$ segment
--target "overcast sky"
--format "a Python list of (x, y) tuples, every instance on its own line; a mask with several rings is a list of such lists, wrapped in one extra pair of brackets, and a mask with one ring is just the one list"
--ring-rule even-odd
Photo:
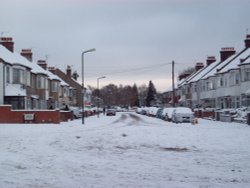
[(81, 78), (81, 53), (87, 49), (96, 48), (95, 52), (85, 54), (84, 62), (85, 76), (85, 85), (91, 85), (96, 87), (97, 78), (101, 76), (107, 77), (99, 82), (101, 87), (110, 83), (128, 85), (144, 83), (148, 86), (149, 79), (153, 81), (158, 91), (165, 91), (171, 87), (171, 60), (176, 61), (176, 74), (187, 67), (194, 66), (196, 62), (205, 62), (207, 55), (215, 55), (218, 59), (220, 47), (235, 47), (238, 52), (244, 47), (244, 41), (247, 30), (250, 26), (250, 0), (244, 0), (119, 0), (1, 0), (0, 9), (0, 30), (5, 37), (13, 37), (15, 44), (15, 51), (20, 52), (22, 48), (32, 48), (34, 55), (34, 61), (48, 57), (48, 64), (65, 70), (67, 65), (71, 65), (73, 70), (77, 70)]

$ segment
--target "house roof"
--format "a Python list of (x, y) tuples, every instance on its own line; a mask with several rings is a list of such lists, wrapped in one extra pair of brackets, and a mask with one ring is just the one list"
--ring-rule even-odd
[(36, 64), (36, 63), (28, 61), (26, 58), (15, 52), (12, 52), (5, 48), (4, 46), (0, 45), (0, 59), (1, 57), (4, 61), (13, 65), (19, 65), (30, 68), (32, 73), (39, 74), (43, 74), (47, 75), (47, 71), (46, 71)]
[(250, 54), (250, 48), (246, 49), (245, 49), (239, 53), (235, 55), (231, 56), (231, 58), (229, 58), (223, 62), (218, 66), (210, 72), (204, 77), (204, 79), (219, 73), (223, 73), (228, 71), (232, 69), (237, 69), (239, 64), (240, 64), (241, 59), (246, 59)]
[(60, 85), (65, 86), (69, 86), (69, 85), (56, 75), (55, 75), (49, 71), (45, 70), (37, 64), (35, 62), (31, 62), (26, 59), (26, 58), (19, 54), (15, 52), (12, 52), (5, 48), (4, 46), (0, 45), (0, 59), (1, 57), (4, 61), (13, 65), (19, 65), (24, 66), (31, 69), (31, 72), (35, 74), (42, 74), (47, 75), (50, 80), (56, 80), (60, 81)]
[(177, 83), (178, 87), (179, 87), (185, 84), (194, 76), (203, 69), (199, 69), (199, 70), (195, 72), (187, 77), (177, 82), (179, 83)]
[(14, 52), (15, 53), (13, 53), (4, 47), (5, 46), (0, 45), (0, 58), (4, 60), (4, 61), (13, 65), (17, 64), (18, 65), (24, 66), (30, 68), (31, 68), (30, 62), (29, 62), (23, 57), (19, 54)]
[(244, 61), (239, 64), (239, 66), (243, 65), (250, 64), (250, 53), (248, 57), (244, 59)]

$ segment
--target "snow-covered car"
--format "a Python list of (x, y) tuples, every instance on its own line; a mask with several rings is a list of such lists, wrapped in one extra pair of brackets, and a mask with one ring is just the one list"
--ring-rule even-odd
[(155, 117), (156, 117), (157, 112), (159, 108), (155, 107), (149, 107), (148, 116)]
[(116, 110), (114, 109), (107, 109), (106, 114), (106, 116), (115, 116), (116, 114)]
[(68, 108), (73, 112), (73, 115), (75, 119), (81, 118), (82, 116), (82, 109), (77, 107), (72, 107)]
[(172, 122), (178, 123), (187, 122), (192, 122), (193, 118), (194, 118), (194, 114), (190, 108), (182, 107), (178, 107), (173, 110), (172, 118)]
[(175, 108), (169, 107), (170, 108), (165, 108), (163, 112), (164, 118), (166, 121), (172, 121), (172, 115)]

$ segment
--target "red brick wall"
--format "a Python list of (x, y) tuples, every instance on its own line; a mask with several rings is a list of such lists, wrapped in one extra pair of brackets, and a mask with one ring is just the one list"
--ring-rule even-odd
[[(52, 123), (59, 124), (61, 120), (61, 115), (59, 110), (51, 110), (41, 111), (37, 111), (31, 110), (33, 111), (25, 110), (11, 110), (11, 106), (7, 105), (3, 105), (5, 106), (0, 106), (0, 123)], [(34, 114), (34, 120), (29, 121), (25, 121), (24, 118), (24, 114)], [(69, 114), (72, 112), (68, 112)]]
[(199, 110), (195, 110), (194, 113), (195, 117), (200, 118), (207, 118), (211, 117), (214, 118), (215, 116), (215, 112), (213, 111)]
[(73, 114), (73, 112), (69, 111), (60, 111), (60, 120), (65, 122), (69, 120), (73, 120), (74, 119)]

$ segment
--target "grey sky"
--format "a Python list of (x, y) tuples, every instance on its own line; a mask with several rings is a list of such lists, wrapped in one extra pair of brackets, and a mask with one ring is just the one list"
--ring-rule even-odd
[[(194, 66), (197, 61), (205, 62), (206, 55), (215, 55), (218, 59), (220, 47), (235, 47), (237, 51), (242, 49), (247, 27), (250, 28), (250, 1), (244, 0), (182, 0), (91, 0), (1, 0), (0, 13), (0, 32), (6, 32), (2, 35), (14, 37), (16, 51), (20, 52), (22, 48), (33, 48), (34, 60), (43, 59), (48, 55), (49, 66), (57, 66), (65, 71), (67, 65), (72, 65), (72, 69), (81, 73), (81, 52), (91, 48), (96, 48), (96, 52), (85, 54), (85, 85), (96, 86), (96, 79), (104, 75), (108, 77), (100, 82), (101, 86), (111, 83), (127, 85), (135, 83), (139, 85), (143, 83), (148, 84), (149, 80), (153, 81), (158, 91), (163, 91), (169, 88), (171, 84), (171, 65), (169, 64), (172, 60), (176, 60), (176, 74), (188, 66)], [(136, 71), (126, 71), (136, 68), (142, 68), (166, 63), (166, 65), (153, 67)], [(125, 70), (125, 73), (117, 73)]]

